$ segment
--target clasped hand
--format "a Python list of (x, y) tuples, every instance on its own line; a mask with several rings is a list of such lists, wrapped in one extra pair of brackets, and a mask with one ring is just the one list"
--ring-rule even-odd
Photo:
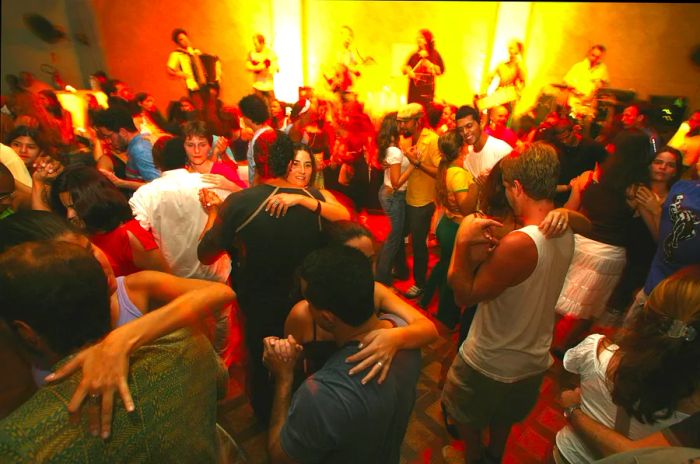
[(293, 376), (294, 367), (303, 349), (301, 345), (297, 343), (293, 336), (289, 335), (285, 340), (274, 336), (267, 337), (263, 339), (263, 345), (264, 349), (263, 356), (263, 363), (270, 372), (276, 377), (288, 376), (289, 377)]

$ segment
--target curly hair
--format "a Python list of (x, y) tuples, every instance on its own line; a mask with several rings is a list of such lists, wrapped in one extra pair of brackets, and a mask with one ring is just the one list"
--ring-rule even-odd
[(447, 207), (448, 203), (448, 190), (446, 182), (446, 177), (447, 171), (451, 163), (459, 157), (460, 151), (463, 144), (463, 139), (460, 131), (456, 129), (452, 129), (439, 137), (438, 142), (438, 147), (442, 156), (437, 170), (435, 187), (436, 189), (436, 200), (442, 207)]
[[(688, 397), (700, 388), (700, 265), (693, 265), (682, 269), (657, 285), (649, 297), (644, 309), (636, 315), (629, 330), (625, 332), (619, 342), (620, 361), (613, 374), (609, 369), (607, 377), (613, 383), (612, 400), (641, 422), (651, 423), (669, 417), (676, 409), (681, 400)], [(695, 337), (670, 337), (669, 330), (674, 321), (680, 321), (695, 332)]]
[(290, 139), (288, 135), (281, 131), (276, 131), (276, 137), (269, 150), (269, 167), (272, 176), (282, 178), (286, 176), (289, 165), (294, 158), (294, 142)]
[(648, 184), (649, 174), (648, 167), (654, 157), (653, 148), (647, 135), (640, 130), (621, 132), (613, 141), (615, 148), (614, 154), (608, 157), (601, 167), (600, 183), (604, 184), (614, 192), (624, 194), (626, 188), (634, 184)]
[(386, 156), (386, 152), (389, 147), (397, 142), (399, 138), (397, 119), (397, 112), (390, 112), (384, 116), (381, 122), (379, 130), (377, 134), (376, 143), (377, 144), (379, 161), (383, 162)]
[(126, 221), (132, 219), (132, 212), (127, 200), (121, 192), (104, 176), (97, 169), (83, 166), (76, 166), (67, 169), (56, 178), (51, 189), (50, 201), (52, 210), (57, 213), (66, 216), (67, 211), (60, 199), (60, 193), (70, 193), (73, 204), (78, 216), (83, 222), (88, 233), (107, 232), (111, 231)]

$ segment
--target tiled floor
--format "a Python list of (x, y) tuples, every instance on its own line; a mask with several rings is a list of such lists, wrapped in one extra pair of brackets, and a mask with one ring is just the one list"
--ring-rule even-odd
[[(440, 393), (438, 382), (442, 362), (452, 362), (448, 359), (450, 345), (456, 342), (445, 338), (441, 338), (423, 350), (423, 367), (418, 385), (416, 402), (403, 445), (401, 456), (401, 463), (445, 463), (441, 451), (444, 446), (451, 443), (460, 446), (451, 439), (443, 426), (439, 403)], [(507, 464), (518, 463), (544, 463), (549, 462), (555, 433), (566, 423), (556, 399), (562, 385), (574, 385), (575, 380), (561, 368), (561, 362), (556, 362), (547, 373), (541, 388), (538, 402), (527, 419), (514, 427), (509, 438), (503, 462)], [(219, 422), (238, 443), (249, 462), (254, 464), (267, 462), (266, 451), (266, 433), (256, 421), (241, 387), (242, 373), (240, 366), (234, 365), (230, 368), (231, 377), (228, 397), (220, 403)], [(378, 241), (384, 240), (389, 227), (382, 215), (360, 215), (360, 220), (373, 230)], [(405, 290), (411, 285), (412, 281), (400, 281), (394, 285), (400, 290)], [(431, 267), (437, 259), (437, 248), (431, 248)], [(426, 312), (434, 308), (435, 301)]]

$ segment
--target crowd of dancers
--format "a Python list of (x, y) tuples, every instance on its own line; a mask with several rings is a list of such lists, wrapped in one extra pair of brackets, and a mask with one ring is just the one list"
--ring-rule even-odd
[[(567, 370), (581, 376), (581, 390), (562, 392), (567, 424), (558, 434), (552, 460), (584, 463), (640, 445), (700, 447), (700, 239), (700, 111), (694, 111), (671, 138), (654, 130), (646, 105), (633, 101), (593, 139), (587, 126), (591, 99), (609, 80), (602, 59), (606, 48), (598, 44), (566, 74), (561, 105), (540, 121), (529, 113), (514, 122), (510, 114), (526, 81), (522, 42), (509, 43), (509, 59), (495, 69), (486, 92), (463, 105), (435, 103), (435, 79), (446, 70), (431, 32), (423, 29), (402, 71), (409, 79), (408, 102), (373, 121), (351, 88), (363, 58), (352, 45), (353, 31), (347, 26), (336, 75), (326, 79), (336, 97), (325, 99), (303, 86), (295, 103), (278, 102), (273, 90), (278, 60), (262, 35), (256, 33), (246, 66), (252, 77), (252, 91), (234, 104), (219, 99), (220, 64), (193, 47), (185, 30), (175, 29), (166, 71), (185, 85), (187, 95), (171, 103), (164, 117), (150, 92), (134, 93), (124, 81), (97, 71), (90, 79), (107, 98), (106, 108), (90, 93), (84, 127), (77, 128), (53, 89), (25, 72), (3, 99), (0, 180), (0, 341), (3, 346), (0, 457), (16, 463), (54, 460), (224, 462), (244, 459), (233, 438), (217, 424), (216, 401), (225, 395), (226, 367), (235, 362), (245, 366), (246, 393), (257, 419), (268, 428), (267, 449), (272, 462), (397, 462), (414, 403), (422, 349), (442, 335), (453, 347), (439, 374), (443, 418), (449, 432), (466, 443), (464, 456), (447, 446), (444, 457), (467, 462), (501, 462), (511, 428), (531, 412), (545, 374), (558, 356)], [(389, 231), (380, 243), (361, 220), (370, 212), (384, 213)], [(604, 317), (618, 330), (614, 335), (589, 332)], [(429, 245), (439, 246), (439, 261), (429, 269)], [(393, 287), (396, 280), (412, 281), (404, 295)], [(85, 424), (68, 421), (86, 410)]]

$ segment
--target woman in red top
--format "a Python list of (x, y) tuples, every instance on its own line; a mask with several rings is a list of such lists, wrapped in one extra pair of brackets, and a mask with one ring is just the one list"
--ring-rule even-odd
[(155, 270), (165, 272), (171, 272), (150, 231), (144, 230), (133, 217), (131, 210), (125, 197), (110, 181), (94, 168), (77, 166), (65, 171), (56, 178), (51, 189), (51, 206), (54, 211), (67, 217), (71, 222), (87, 232), (91, 241), (106, 253), (116, 276), (128, 275), (141, 270)]
[(212, 137), (211, 132), (207, 130), (205, 123), (201, 121), (193, 121), (186, 124), (183, 129), (184, 137), (184, 147), (189, 161), (187, 166), (189, 171), (201, 173), (203, 181), (215, 185), (216, 188), (234, 192), (241, 190), (247, 186), (240, 178), (236, 167), (231, 164), (218, 161), (212, 152)]

